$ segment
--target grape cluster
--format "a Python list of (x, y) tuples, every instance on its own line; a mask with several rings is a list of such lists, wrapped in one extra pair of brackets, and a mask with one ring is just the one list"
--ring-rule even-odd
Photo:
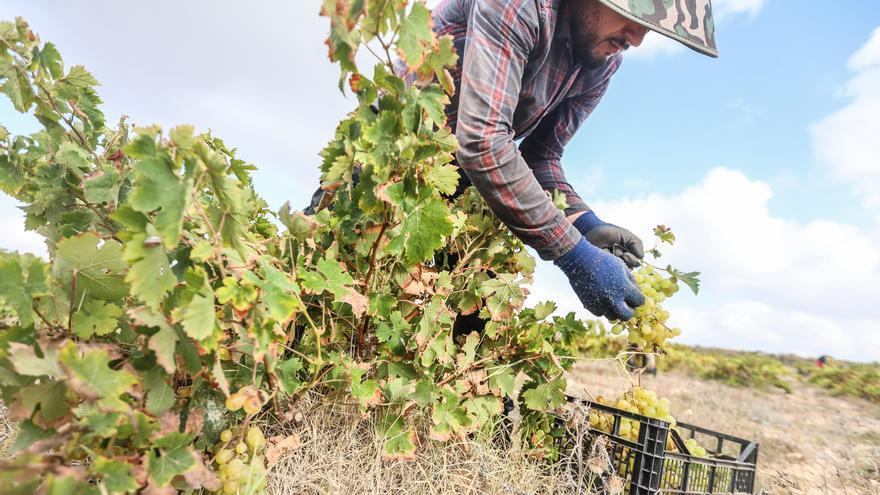
[[(613, 402), (601, 396), (596, 398), (598, 403), (629, 412), (668, 422), (671, 429), (675, 429), (677, 422), (670, 412), (671, 403), (668, 398), (658, 398), (656, 392), (637, 386), (621, 395)], [(614, 418), (612, 414), (595, 410), (589, 412), (588, 420), (591, 428), (608, 433), (612, 432)], [(635, 442), (638, 441), (640, 425), (639, 421), (622, 417), (617, 435)], [(698, 444), (694, 438), (688, 438), (685, 443), (692, 456), (705, 458), (709, 456), (707, 450)], [(666, 450), (671, 451), (677, 451), (671, 435), (667, 441)]]
[(247, 386), (228, 396), (225, 403), (226, 407), (229, 411), (237, 411), (241, 409), (250, 416), (258, 413), (262, 408), (264, 401), (263, 392), (251, 386)]
[(216, 453), (214, 457), (215, 470), (222, 484), (221, 489), (217, 492), (226, 495), (232, 495), (240, 493), (260, 493), (266, 488), (266, 471), (264, 459), (261, 453), (266, 444), (265, 437), (259, 427), (251, 426), (245, 431), (240, 427), (224, 430), (220, 435), (220, 441), (215, 447)]
[[(666, 398), (658, 398), (655, 392), (647, 390), (641, 387), (634, 387), (631, 391), (625, 392), (614, 403), (600, 396), (596, 400), (601, 404), (611, 406), (628, 412), (666, 421), (674, 427), (676, 421), (670, 412), (670, 401)], [(589, 423), (592, 428), (611, 433), (614, 419), (611, 414), (593, 410), (588, 417)], [(638, 441), (639, 427), (640, 423), (636, 420), (621, 418), (618, 435), (633, 441)]]
[(659, 305), (667, 298), (671, 296), (679, 290), (677, 278), (671, 277), (665, 278), (660, 272), (649, 265), (644, 265), (634, 273), (634, 277), (645, 297), (645, 304), (635, 309), (634, 317), (626, 321), (618, 321), (612, 327), (611, 332), (615, 335), (620, 335), (625, 329), (628, 333), (628, 341), (646, 351), (652, 351), (655, 346), (662, 346), (667, 339), (677, 336), (682, 332), (677, 328), (669, 328), (666, 324), (670, 314)]

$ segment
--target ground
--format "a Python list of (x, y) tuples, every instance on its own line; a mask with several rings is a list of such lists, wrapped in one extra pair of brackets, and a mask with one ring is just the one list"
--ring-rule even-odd
[[(792, 377), (793, 392), (788, 394), (778, 389), (764, 391), (732, 387), (713, 381), (705, 381), (677, 371), (642, 377), (642, 384), (672, 401), (674, 415), (678, 420), (757, 441), (760, 445), (757, 488), (773, 494), (880, 494), (880, 406), (860, 399), (831, 396), (823, 390)], [(628, 378), (617, 371), (616, 361), (590, 361), (579, 362), (569, 377), (569, 393), (585, 397), (601, 395), (612, 398), (627, 386)]]

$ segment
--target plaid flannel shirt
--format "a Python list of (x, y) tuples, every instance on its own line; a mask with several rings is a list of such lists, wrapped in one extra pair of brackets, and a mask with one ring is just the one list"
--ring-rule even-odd
[(452, 73), (457, 91), (447, 109), (450, 125), (455, 131), (461, 147), (456, 155), (458, 164), (495, 214), (525, 243), (535, 249), (543, 259), (554, 260), (567, 253), (583, 236), (551, 202), (544, 191), (559, 190), (566, 195), (569, 206), (565, 213), (569, 214), (589, 209), (567, 181), (560, 163), (565, 146), (599, 102), (620, 62), (620, 56), (612, 57), (604, 66), (594, 70), (584, 69), (572, 58), (570, 24), (563, 8), (565, 0), (444, 0), (433, 10), (434, 30), (438, 35), (451, 35), (460, 57), (458, 66)]

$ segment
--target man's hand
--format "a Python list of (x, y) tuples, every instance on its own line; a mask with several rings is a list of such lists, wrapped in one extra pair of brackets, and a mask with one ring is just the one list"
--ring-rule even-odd
[(609, 252), (620, 258), (632, 269), (640, 266), (639, 260), (644, 258), (644, 250), (642, 241), (629, 230), (601, 221), (592, 210), (581, 214), (574, 219), (572, 223), (590, 243), (599, 248)]
[(604, 316), (611, 320), (629, 320), (633, 316), (635, 308), (644, 304), (645, 299), (629, 271), (621, 260), (589, 243), (583, 238), (572, 250), (554, 262), (566, 274), (573, 289), (586, 309), (598, 316)]

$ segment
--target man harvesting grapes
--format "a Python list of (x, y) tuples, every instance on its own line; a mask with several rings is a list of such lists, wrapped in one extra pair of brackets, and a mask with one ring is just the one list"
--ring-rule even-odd
[[(717, 56), (710, 0), (487, 0), (443, 0), (432, 12), (435, 33), (452, 37), (460, 59), (451, 74), (457, 91), (445, 112), (460, 144), (456, 159), (462, 173), (458, 192), (472, 184), (492, 210), (519, 239), (536, 250), (542, 259), (551, 260), (564, 272), (584, 307), (594, 314), (612, 319), (628, 320), (645, 299), (626, 267), (635, 268), (644, 254), (641, 240), (629, 231), (599, 219), (567, 181), (560, 163), (564, 148), (604, 95), (626, 49), (640, 46), (648, 30), (654, 30), (707, 55)], [(564, 213), (557, 209), (545, 191), (563, 192), (568, 205)]]

